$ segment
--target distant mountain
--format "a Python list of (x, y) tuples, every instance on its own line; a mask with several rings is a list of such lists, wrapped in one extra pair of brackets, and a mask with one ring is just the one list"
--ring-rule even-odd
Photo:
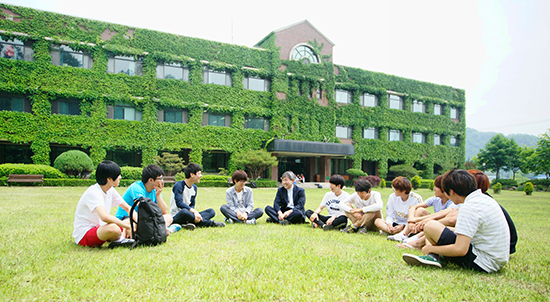
[[(479, 152), (480, 149), (484, 149), (487, 142), (494, 136), (498, 134), (497, 132), (480, 132), (475, 129), (471, 128), (466, 128), (466, 160), (470, 159)], [(514, 139), (519, 146), (535, 146), (538, 140), (537, 136), (526, 134), (513, 134), (505, 136), (508, 138)]]

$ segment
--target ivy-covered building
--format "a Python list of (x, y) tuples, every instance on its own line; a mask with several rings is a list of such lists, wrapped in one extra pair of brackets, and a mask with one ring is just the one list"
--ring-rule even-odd
[(451, 167), (463, 165), (465, 156), (465, 94), (463, 90), (334, 64), (332, 54), (333, 43), (306, 20), (272, 32), (252, 48), (68, 16), (0, 3), (0, 163), (11, 162), (50, 164), (61, 152), (77, 148), (88, 153), (96, 164), (105, 159), (115, 160), (119, 165), (138, 166), (149, 164), (155, 155), (164, 152), (178, 153), (186, 161), (201, 163), (206, 172), (217, 172), (219, 168), (235, 169), (231, 155), (238, 151), (264, 148), (279, 158), (279, 165), (265, 175), (275, 180), (286, 170), (303, 173), (308, 181), (326, 181), (331, 174), (345, 174), (350, 167), (386, 178), (390, 166), (397, 164), (413, 165), (427, 177)]

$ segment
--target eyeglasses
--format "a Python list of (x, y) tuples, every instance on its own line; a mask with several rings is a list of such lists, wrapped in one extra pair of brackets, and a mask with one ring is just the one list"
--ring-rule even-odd
[(157, 177), (156, 180), (160, 180), (163, 181), (163, 179), (164, 181), (163, 176), (159, 176), (161, 177)]

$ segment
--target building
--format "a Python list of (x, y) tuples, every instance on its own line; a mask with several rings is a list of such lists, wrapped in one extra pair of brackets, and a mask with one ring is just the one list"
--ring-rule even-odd
[(95, 163), (108, 158), (123, 166), (139, 166), (149, 164), (154, 156), (162, 152), (176, 153), (188, 161), (201, 163), (205, 172), (217, 172), (219, 168), (235, 169), (230, 156), (238, 151), (265, 148), (279, 159), (279, 165), (265, 175), (277, 180), (285, 169), (304, 174), (307, 180), (328, 181), (329, 176), (336, 173), (346, 175), (349, 168), (361, 169), (369, 174), (387, 177), (389, 167), (398, 164), (413, 165), (429, 178), (443, 169), (463, 165), (465, 150), (465, 94), (463, 90), (334, 64), (332, 54), (333, 43), (306, 20), (272, 32), (253, 47), (240, 46), (85, 19), (4, 4), (0, 4), (0, 157), (0, 163), (15, 162), (49, 164), (62, 152), (75, 148), (87, 152)]

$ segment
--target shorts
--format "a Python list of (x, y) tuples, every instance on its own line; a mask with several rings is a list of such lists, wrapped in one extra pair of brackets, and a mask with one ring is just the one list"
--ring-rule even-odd
[[(456, 257), (452, 257), (444, 256), (449, 262), (454, 263), (464, 268), (471, 269), (475, 271), (482, 272), (486, 272), (474, 262), (477, 257), (472, 250), (472, 245), (470, 244), (468, 251), (465, 256)], [(441, 234), (437, 243), (437, 246), (454, 244), (456, 242), (457, 234), (452, 231), (446, 227)]]
[(87, 231), (83, 238), (79, 241), (78, 245), (80, 245), (90, 247), (97, 247), (102, 245), (105, 241), (99, 239), (97, 235), (97, 231), (99, 227), (99, 226), (91, 228), (89, 231)]

